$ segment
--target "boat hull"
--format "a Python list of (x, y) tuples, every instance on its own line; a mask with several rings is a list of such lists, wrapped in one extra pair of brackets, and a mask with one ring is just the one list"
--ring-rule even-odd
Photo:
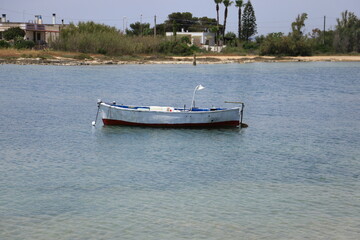
[(129, 108), (125, 108), (105, 103), (100, 103), (100, 109), (102, 118), (104, 125), (119, 125), (132, 126), (155, 127), (187, 128), (207, 128), (230, 127), (236, 127), (240, 125), (239, 121), (240, 117), (239, 113), (240, 109), (238, 108), (224, 109), (212, 111), (186, 111), (172, 110), (174, 108), (166, 108), (171, 110), (170, 111), (150, 111), (145, 108), (139, 108), (135, 109)]
[(165, 123), (144, 123), (128, 122), (120, 120), (108, 119), (103, 119), (104, 126), (105, 125), (111, 125), (115, 126), (117, 125), (132, 126), (153, 127), (177, 128), (209, 128), (230, 127), (235, 127), (239, 126), (239, 122), (237, 121), (215, 122), (217, 123), (179, 123), (175, 124)]

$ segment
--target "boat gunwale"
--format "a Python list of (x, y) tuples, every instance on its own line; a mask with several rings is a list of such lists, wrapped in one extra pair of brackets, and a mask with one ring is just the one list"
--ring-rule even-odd
[[(108, 103), (102, 102), (101, 104), (105, 107), (116, 109), (123, 111), (128, 111), (146, 113), (159, 113), (180, 114), (203, 114), (216, 113), (229, 111), (236, 110), (240, 111), (240, 107), (228, 108), (223, 108), (219, 109), (211, 110), (211, 108), (200, 108), (203, 109), (208, 109), (204, 111), (200, 110), (201, 111), (197, 110), (193, 111), (189, 109), (181, 109), (173, 107), (164, 106), (134, 106), (122, 105), (122, 106), (110, 104)], [(150, 107), (164, 107), (173, 108), (178, 111), (169, 111), (151, 110), (150, 111)], [(149, 110), (139, 110), (139, 108), (148, 108)]]

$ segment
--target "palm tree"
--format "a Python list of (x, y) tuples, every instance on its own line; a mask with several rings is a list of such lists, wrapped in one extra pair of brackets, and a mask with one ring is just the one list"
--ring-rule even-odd
[(242, 12), (241, 8), (244, 6), (243, 1), (244, 0), (235, 0), (236, 7), (238, 7), (239, 8), (238, 13), (238, 38), (241, 39), (242, 25), (241, 18)]
[(214, 0), (214, 1), (216, 4), (217, 18), (217, 23), (219, 26), (219, 4), (220, 4), (224, 1), (222, 0)]
[(217, 42), (219, 45), (219, 4), (220, 4), (224, 1), (222, 0), (214, 0), (215, 4), (216, 3), (217, 19)]
[(223, 0), (223, 3), (225, 7), (224, 18), (223, 34), (223, 37), (225, 41), (225, 34), (226, 24), (228, 12), (228, 7), (232, 5), (233, 1), (227, 0)]

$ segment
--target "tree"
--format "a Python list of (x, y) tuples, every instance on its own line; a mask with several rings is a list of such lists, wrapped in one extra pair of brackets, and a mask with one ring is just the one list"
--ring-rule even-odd
[(219, 26), (219, 4), (220, 4), (224, 1), (222, 0), (214, 0), (214, 1), (216, 4), (217, 19), (217, 26)]
[(292, 31), (289, 35), (289, 41), (291, 48), (290, 46), (291, 51), (289, 51), (291, 55), (295, 56), (299, 56), (299, 55), (303, 56), (307, 56), (312, 54), (312, 48), (311, 43), (307, 37), (308, 36), (304, 36), (303, 30), (302, 30), (305, 25), (305, 21), (307, 18), (307, 13), (301, 13), (303, 14), (297, 16), (296, 20), (291, 24), (292, 30)]
[(257, 32), (257, 27), (255, 13), (252, 5), (250, 0), (246, 3), (244, 10), (244, 13), (242, 19), (242, 38), (246, 40), (247, 41), (249, 40), (251, 36), (255, 35)]
[(280, 32), (276, 33), (270, 33), (265, 37), (261, 40), (260, 55), (289, 55), (289, 48), (286, 39), (286, 37)]
[(292, 30), (292, 31), (291, 35), (295, 41), (299, 41), (303, 35), (302, 29), (305, 25), (305, 20), (307, 19), (307, 15), (306, 13), (302, 13), (300, 16), (299, 14), (295, 21), (291, 24)]
[(223, 33), (223, 37), (225, 40), (225, 33), (227, 20), (228, 12), (228, 7), (232, 5), (233, 1), (227, 0), (223, 0), (223, 3), (225, 7), (224, 16), (224, 20)]
[(194, 20), (196, 21), (196, 19), (194, 19), (192, 13), (188, 12), (175, 12), (168, 15), (168, 20), (165, 21), (165, 25), (166, 24), (169, 26), (171, 26), (171, 31), (173, 30), (172, 28), (175, 22), (176, 27), (176, 31), (181, 31), (181, 29), (188, 30), (189, 30), (189, 27), (195, 23)]
[(226, 33), (224, 38), (228, 46), (235, 47), (237, 46), (236, 38), (236, 34), (232, 32), (228, 32)]
[(9, 42), (8, 44), (8, 42), (4, 40), (0, 40), (0, 49), (5, 48), (9, 48), (11, 46)]
[(19, 27), (12, 27), (8, 29), (3, 32), (3, 36), (6, 40), (10, 41), (8, 40), (15, 40), (17, 38), (23, 38), (25, 35), (25, 31), (23, 30)]
[(219, 4), (221, 4), (223, 0), (214, 0), (214, 1), (216, 4), (217, 20), (217, 40), (219, 37), (219, 31), (220, 33), (219, 28)]
[(341, 52), (350, 52), (354, 51), (356, 52), (360, 52), (360, 19), (352, 12), (351, 12), (346, 11), (342, 13), (342, 17), (341, 19), (337, 19), (337, 24), (335, 32), (334, 41), (334, 46), (336, 51)]
[(131, 30), (126, 29), (126, 34), (129, 35), (142, 36), (142, 35), (146, 36), (152, 34), (152, 32), (150, 28), (150, 24), (148, 23), (144, 23), (136, 22), (132, 24), (130, 24), (130, 26)]
[(235, 4), (236, 4), (235, 6), (239, 8), (238, 11), (238, 37), (240, 40), (241, 36), (242, 30), (241, 28), (242, 28), (241, 16), (242, 18), (241, 14), (242, 16), (242, 9), (240, 9), (244, 6), (243, 1), (244, 0), (235, 0)]
[(194, 16), (192, 23), (194, 23), (189, 26), (189, 31), (197, 32), (206, 31), (211, 30), (209, 31), (216, 32), (217, 24), (216, 19), (205, 17), (195, 18)]
[(175, 20), (173, 20), (173, 35), (176, 39), (177, 28), (177, 25)]
[(334, 32), (335, 31), (331, 30), (323, 31), (318, 28), (314, 28), (316, 29), (313, 29), (309, 36), (310, 36), (309, 42), (310, 41), (311, 42), (313, 50), (316, 52), (326, 53), (329, 52), (333, 52)]
[(299, 56), (307, 56), (312, 55), (312, 47), (311, 42), (303, 33), (302, 29), (305, 25), (305, 21), (307, 18), (307, 13), (304, 13), (298, 16), (296, 19), (291, 25), (293, 31), (286, 36), (283, 35), (283, 33), (274, 33), (268, 34), (262, 42), (260, 49), (260, 55), (276, 55)]
[(181, 12), (177, 12), (168, 15), (168, 19), (162, 24), (158, 24), (157, 27), (157, 33), (160, 34), (165, 35), (165, 32), (178, 32), (182, 30), (192, 32), (199, 32), (206, 31), (210, 30), (212, 32), (216, 32), (217, 30), (216, 29), (217, 23), (216, 19), (205, 17), (193, 17), (192, 13), (187, 12), (179, 13)]

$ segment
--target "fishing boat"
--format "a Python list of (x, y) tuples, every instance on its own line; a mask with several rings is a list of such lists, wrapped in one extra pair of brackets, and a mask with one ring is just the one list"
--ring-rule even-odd
[(92, 123), (95, 127), (99, 112), (100, 114), (104, 125), (119, 125), (132, 126), (155, 127), (190, 128), (208, 128), (231, 127), (248, 127), (243, 121), (243, 115), (244, 103), (240, 102), (225, 102), (240, 104), (240, 107), (228, 108), (217, 108), (213, 107), (209, 108), (201, 108), (195, 107), (195, 92), (204, 88), (203, 86), (199, 85), (194, 89), (192, 104), (190, 108), (181, 108), (166, 106), (133, 106), (121, 104), (116, 104), (116, 102), (108, 103), (98, 99), (98, 110), (95, 121)]

